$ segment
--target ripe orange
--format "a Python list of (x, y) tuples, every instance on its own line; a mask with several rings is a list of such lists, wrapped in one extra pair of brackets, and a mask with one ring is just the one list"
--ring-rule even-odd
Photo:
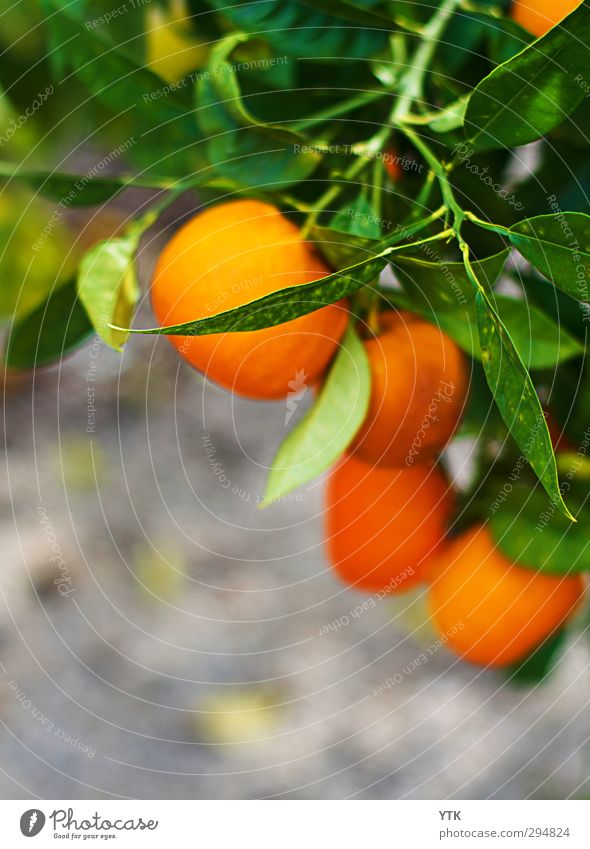
[(524, 28), (537, 37), (542, 36), (580, 5), (581, 0), (513, 0), (510, 12), (511, 17)]
[(372, 591), (384, 590), (394, 592), (404, 591), (424, 580), (427, 560), (437, 550), (443, 539), (454, 501), (452, 491), (438, 467), (421, 465), (408, 469), (394, 469), (368, 465), (348, 455), (331, 473), (327, 488), (326, 533), (328, 555), (339, 578), (358, 589)]
[[(271, 205), (255, 200), (238, 200), (217, 205), (195, 216), (174, 235), (159, 257), (152, 282), (152, 305), (161, 326), (180, 323), (220, 313), (286, 287), (309, 282), (329, 274), (330, 270), (302, 238), (296, 226)], [(327, 366), (345, 330), (348, 317), (345, 302), (341, 301), (280, 325), (253, 331), (189, 337), (169, 336), (170, 341), (188, 362), (218, 384), (246, 397), (261, 399), (273, 399), (287, 396), (292, 381), (314, 381)]]
[(355, 439), (351, 450), (366, 462), (392, 466), (409, 466), (429, 460), (441, 451), (456, 429), (466, 399), (468, 376), (463, 355), (451, 339), (434, 326), (410, 314), (390, 311), (380, 315), (383, 330), (380, 335), (365, 342), (372, 375), (371, 397), (367, 417)]
[(502, 666), (513, 664), (527, 655), (556, 630), (572, 613), (583, 595), (584, 585), (580, 575), (565, 577), (537, 572), (511, 562), (496, 547), (486, 526), (477, 526), (459, 537), (442, 551), (430, 570), (429, 608), (436, 627), (452, 649), (464, 659), (483, 665)]

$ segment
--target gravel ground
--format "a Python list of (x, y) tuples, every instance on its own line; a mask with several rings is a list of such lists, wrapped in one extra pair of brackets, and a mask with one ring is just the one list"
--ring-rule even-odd
[[(420, 655), (434, 644), (421, 593), (383, 600), (351, 615), (367, 597), (344, 588), (330, 575), (322, 545), (322, 481), (307, 488), (296, 498), (259, 510), (266, 467), (285, 431), (285, 404), (259, 404), (232, 398), (181, 365), (165, 340), (136, 338), (121, 358), (93, 342), (59, 368), (45, 370), (8, 392), (5, 411), (6, 473), (1, 479), (0, 718), (0, 796), (55, 798), (462, 798), (585, 797), (590, 793), (590, 711), (589, 642), (573, 637), (558, 670), (545, 685), (531, 689), (509, 685), (503, 676), (458, 663), (443, 647), (420, 664)], [(88, 432), (89, 405), (97, 407), (95, 432)]]

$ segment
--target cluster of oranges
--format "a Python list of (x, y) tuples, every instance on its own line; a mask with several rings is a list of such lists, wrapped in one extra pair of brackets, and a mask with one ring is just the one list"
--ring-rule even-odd
[[(356, 589), (372, 592), (399, 592), (426, 582), (432, 620), (448, 645), (464, 658), (481, 664), (502, 666), (519, 661), (556, 630), (575, 609), (583, 593), (582, 578), (550, 576), (511, 562), (497, 550), (486, 526), (477, 526), (451, 539), (448, 532), (454, 509), (453, 491), (436, 459), (457, 428), (467, 396), (469, 375), (465, 359), (453, 341), (433, 325), (411, 314), (388, 311), (379, 314), (379, 329), (364, 339), (372, 380), (368, 415), (347, 454), (331, 472), (327, 487), (326, 522), (328, 555), (338, 576)], [(254, 301), (269, 293), (324, 277), (331, 272), (293, 223), (274, 206), (255, 200), (238, 200), (217, 205), (195, 216), (176, 233), (159, 257), (152, 284), (152, 305), (162, 327), (202, 318)], [(302, 371), (311, 383), (320, 382), (352, 317), (344, 300), (278, 325), (259, 330), (189, 337), (167, 337), (191, 365), (222, 386), (245, 397), (266, 400), (286, 397), (294, 374)]]

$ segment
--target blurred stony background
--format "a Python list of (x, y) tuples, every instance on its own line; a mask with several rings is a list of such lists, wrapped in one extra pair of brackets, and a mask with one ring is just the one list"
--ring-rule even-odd
[[(582, 631), (571, 639), (557, 672), (543, 685), (530, 688), (510, 684), (504, 676), (457, 662), (443, 647), (422, 664), (419, 655), (434, 644), (421, 592), (383, 600), (352, 616), (366, 597), (346, 589), (331, 576), (322, 546), (322, 481), (286, 502), (258, 509), (267, 466), (285, 431), (285, 404), (262, 404), (231, 398), (180, 363), (166, 340), (133, 338), (122, 358), (92, 340), (74, 358), (10, 384), (5, 395), (6, 468), (1, 478), (0, 572), (0, 796), (64, 798), (122, 797), (187, 798), (524, 798), (588, 797), (590, 790), (590, 710), (589, 643)], [(88, 432), (89, 404), (96, 407), (95, 432)], [(146, 306), (138, 322), (151, 323)]]

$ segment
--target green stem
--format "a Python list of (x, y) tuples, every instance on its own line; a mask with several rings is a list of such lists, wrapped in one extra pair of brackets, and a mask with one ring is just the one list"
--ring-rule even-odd
[(310, 212), (302, 229), (302, 237), (305, 238), (315, 224), (320, 214), (327, 209), (337, 197), (350, 180), (354, 179), (367, 165), (367, 161), (363, 158), (358, 158), (342, 176), (340, 180), (332, 185), (317, 201), (314, 209)]
[(381, 90), (379, 91), (364, 91), (357, 95), (316, 113), (301, 121), (298, 121), (290, 126), (296, 131), (303, 131), (317, 124), (350, 112), (367, 104), (389, 95), (389, 91)]
[[(414, 205), (418, 212), (426, 206), (430, 197), (436, 178), (434, 172), (430, 169), (418, 194), (414, 202)], [(442, 209), (446, 209), (445, 205)]]
[(391, 121), (394, 125), (405, 117), (409, 112), (414, 101), (422, 96), (424, 79), (442, 33), (453, 14), (460, 4), (461, 0), (445, 0), (421, 31), (421, 42), (413, 58), (411, 67), (402, 78), (400, 88), (401, 95), (397, 101), (391, 116)]
[(403, 131), (407, 137), (427, 161), (438, 180), (445, 205), (453, 216), (453, 233), (457, 240), (463, 259), (463, 263), (468, 277), (476, 289), (485, 294), (485, 290), (477, 277), (471, 263), (469, 246), (462, 237), (461, 228), (466, 218), (469, 218), (456, 199), (444, 164), (440, 162), (423, 139), (416, 133), (408, 127), (402, 127)]
[(479, 218), (474, 214), (466, 210), (465, 214), (465, 218), (483, 229), (484, 229), (503, 235), (510, 236), (511, 232), (509, 228), (499, 224), (494, 224), (483, 220)]
[(390, 124), (383, 127), (370, 139), (365, 144), (356, 146), (361, 159), (345, 172), (341, 181), (327, 190), (317, 201), (315, 210), (310, 213), (303, 229), (304, 237), (315, 224), (322, 211), (336, 199), (346, 184), (362, 171), (370, 158), (379, 153), (390, 136), (394, 126), (403, 121), (403, 117), (409, 112), (415, 99), (421, 95), (425, 76), (430, 62), (438, 44), (438, 39), (462, 0), (445, 0), (422, 30), (422, 40), (413, 58), (411, 65), (400, 81), (400, 93), (390, 117)]
[[(405, 250), (433, 242), (446, 239), (454, 235), (454, 229), (449, 228), (438, 233), (423, 239), (398, 245), (391, 246), (376, 256), (388, 256), (392, 253)], [(406, 238), (410, 234), (408, 230), (403, 234)]]
[[(382, 240), (388, 245), (392, 245), (404, 238), (412, 236), (419, 232), (442, 217), (446, 211), (446, 206), (443, 205), (428, 216), (410, 226), (401, 226), (400, 231), (390, 238)], [(444, 234), (450, 234), (454, 231), (446, 229)]]
[(465, 216), (464, 212), (456, 200), (444, 165), (436, 156), (419, 134), (409, 127), (402, 125), (401, 129), (414, 146), (421, 154), (430, 167), (438, 181), (440, 186), (442, 196), (445, 204), (455, 217), (455, 223), (460, 224)]

